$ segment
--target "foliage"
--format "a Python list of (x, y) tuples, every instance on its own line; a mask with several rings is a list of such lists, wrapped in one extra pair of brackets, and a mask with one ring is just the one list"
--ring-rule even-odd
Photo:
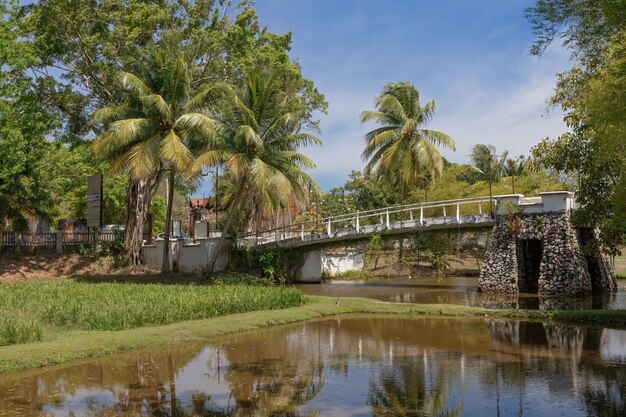
[(366, 281), (371, 278), (375, 277), (376, 274), (375, 271), (369, 270), (355, 270), (353, 269), (338, 273), (332, 276), (323, 276), (322, 279), (324, 281), (332, 280), (361, 281)]
[(365, 173), (374, 173), (378, 178), (391, 177), (402, 186), (416, 184), (418, 180), (429, 174), (434, 177), (440, 175), (443, 169), (443, 159), (436, 146), (441, 146), (455, 150), (454, 140), (443, 132), (423, 128), (433, 117), (436, 103), (432, 99), (423, 106), (420, 105), (420, 94), (410, 82), (386, 83), (382, 93), (376, 98), (376, 111), (364, 111), (361, 115), (361, 123), (374, 122), (380, 126), (365, 134), (366, 146), (361, 157), (367, 161)]
[(224, 165), (224, 174), (235, 187), (228, 201), (221, 199), (222, 203), (228, 207), (228, 213), (217, 248), (208, 264), (212, 270), (237, 212), (241, 210), (245, 196), (252, 218), (258, 218), (281, 207), (288, 207), (291, 199), (301, 200), (307, 198), (309, 189), (318, 190), (315, 181), (306, 171), (314, 169), (315, 165), (308, 157), (301, 153), (301, 149), (309, 145), (320, 145), (321, 141), (315, 135), (301, 132), (307, 109), (303, 97), (295, 94), (286, 96), (276, 73), (269, 74), (251, 71), (246, 81), (246, 88), (240, 91), (226, 84), (221, 87), (226, 96), (217, 118), (220, 124), (220, 131), (215, 143), (205, 149), (193, 162), (193, 169), (198, 171), (207, 166)]
[(623, 138), (626, 131), (626, 121), (624, 117), (626, 92), (626, 54), (626, 12), (621, 2), (611, 1), (539, 0), (534, 7), (528, 9), (527, 16), (534, 26), (537, 37), (532, 52), (540, 55), (557, 36), (561, 36), (572, 54), (573, 68), (566, 72), (558, 75), (556, 91), (551, 100), (552, 105), (560, 105), (565, 114), (565, 121), (571, 131), (556, 139), (546, 139), (533, 150), (535, 164), (576, 177), (578, 187), (577, 198), (583, 207), (575, 214), (579, 223), (600, 225), (604, 242), (612, 253), (626, 240), (626, 156), (626, 150)]
[(240, 285), (198, 286), (140, 284), (115, 284), (103, 283), (95, 284), (72, 282), (47, 281), (45, 282), (24, 282), (0, 286), (0, 304), (5, 308), (14, 309), (24, 316), (58, 327), (87, 330), (118, 330), (153, 325), (160, 325), (182, 321), (213, 317), (249, 311), (284, 308), (302, 305), (305, 297), (300, 291), (293, 288)]
[(58, 126), (56, 119), (40, 100), (28, 70), (37, 60), (29, 44), (19, 36), (17, 31), (21, 23), (17, 2), (0, 2), (0, 92), (0, 234), (7, 223), (17, 229), (24, 229), (29, 218), (36, 217), (51, 220), (55, 213), (54, 194), (47, 187), (47, 172), (42, 160), (51, 147), (45, 136), (53, 133)]
[(382, 252), (384, 247), (383, 245), (383, 241), (380, 235), (373, 235), (370, 239), (369, 243), (368, 243), (366, 255), (366, 259), (369, 263), (373, 262), (372, 268), (376, 269), (378, 264), (379, 258)]
[(420, 259), (424, 258), (436, 272), (438, 275), (442, 274), (448, 265), (447, 258), (452, 252), (458, 249), (457, 246), (458, 233), (447, 231), (430, 231), (418, 233), (413, 239), (413, 249), (416, 253), (414, 257), (409, 255), (407, 262), (419, 266)]

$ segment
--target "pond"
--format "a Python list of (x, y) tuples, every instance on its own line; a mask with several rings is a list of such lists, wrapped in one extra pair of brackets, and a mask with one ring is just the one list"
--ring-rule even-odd
[(372, 298), (384, 301), (406, 303), (433, 304), (455, 304), (493, 308), (548, 309), (626, 309), (626, 292), (623, 287), (615, 294), (598, 294), (571, 298), (541, 297), (536, 294), (502, 295), (485, 294), (477, 292), (478, 284), (478, 278), (470, 277), (448, 277), (438, 278), (420, 277), (411, 279), (371, 279), (365, 282), (349, 281), (335, 281), (330, 283), (316, 284), (301, 284), (295, 285), (304, 292), (311, 295), (321, 295), (335, 297), (359, 297)]
[(346, 316), (270, 328), (209, 341), (134, 352), (0, 378), (0, 416), (301, 416), (394, 416), (398, 415), (431, 416), (626, 416), (626, 331), (587, 327), (486, 319), (455, 319), (378, 316)]

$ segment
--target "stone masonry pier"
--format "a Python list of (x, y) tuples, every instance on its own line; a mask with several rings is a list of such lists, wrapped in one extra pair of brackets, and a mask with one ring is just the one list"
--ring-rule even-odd
[(570, 213), (577, 208), (573, 192), (552, 192), (540, 193), (540, 197), (526, 198), (520, 195), (497, 196), (497, 207), (494, 227), (485, 254), (484, 265), (481, 271), (479, 281), (479, 290), (488, 293), (537, 293), (543, 295), (579, 295), (593, 292), (604, 293), (617, 291), (617, 283), (607, 258), (600, 252), (597, 240), (597, 231), (590, 228), (576, 228), (572, 222)]

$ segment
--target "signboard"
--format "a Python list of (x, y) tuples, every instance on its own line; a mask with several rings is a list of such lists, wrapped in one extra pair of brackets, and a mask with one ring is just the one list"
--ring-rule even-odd
[(103, 178), (102, 174), (97, 174), (88, 177), (87, 192), (87, 227), (100, 229), (102, 224), (103, 188)]
[(171, 235), (176, 238), (182, 236), (181, 225), (181, 220), (172, 220), (172, 233)]

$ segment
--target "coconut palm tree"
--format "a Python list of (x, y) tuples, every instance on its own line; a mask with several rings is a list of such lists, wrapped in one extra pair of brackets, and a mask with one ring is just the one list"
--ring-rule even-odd
[(253, 72), (248, 75), (244, 88), (240, 92), (227, 85), (220, 86), (226, 95), (219, 118), (221, 126), (217, 141), (211, 148), (198, 156), (193, 164), (193, 168), (196, 172), (205, 167), (221, 164), (224, 168), (224, 174), (234, 186), (227, 217), (216, 250), (212, 252), (209, 262), (210, 271), (212, 272), (236, 213), (243, 207), (244, 195), (266, 211), (275, 210), (281, 203), (286, 207), (291, 196), (301, 199), (306, 199), (309, 188), (318, 189), (315, 181), (304, 170), (314, 169), (315, 165), (308, 157), (298, 152), (302, 147), (312, 144), (321, 145), (320, 140), (313, 135), (299, 132), (305, 112), (305, 104), (298, 96), (286, 97), (279, 88), (275, 76)]
[[(363, 161), (367, 161), (365, 169), (367, 173), (373, 173), (379, 177), (391, 177), (399, 183), (401, 206), (404, 202), (404, 187), (415, 184), (427, 174), (432, 178), (439, 176), (443, 169), (443, 158), (439, 151), (438, 146), (455, 150), (454, 140), (448, 135), (440, 131), (423, 128), (432, 119), (435, 109), (435, 101), (431, 99), (421, 107), (419, 91), (409, 82), (386, 83), (382, 93), (376, 98), (376, 111), (365, 111), (361, 113), (361, 123), (374, 122), (380, 126), (365, 134), (366, 146), (362, 154)], [(402, 257), (402, 245), (398, 256)]]
[(473, 168), (487, 180), (489, 185), (489, 211), (491, 216), (494, 217), (492, 199), (492, 186), (493, 182), (499, 180), (506, 172), (505, 164), (508, 156), (508, 151), (504, 151), (499, 155), (498, 155), (494, 146), (493, 145), (477, 144), (472, 147), (470, 158)]
[[(123, 105), (105, 107), (95, 112), (94, 117), (105, 124), (106, 131), (95, 140), (93, 147), (95, 155), (112, 161), (112, 171), (126, 169), (130, 175), (130, 188), (148, 182), (154, 186), (163, 171), (167, 171), (169, 181), (164, 240), (162, 272), (169, 272), (169, 243), (174, 186), (178, 174), (187, 169), (193, 160), (192, 149), (215, 135), (215, 121), (204, 113), (202, 106), (212, 90), (206, 86), (197, 92), (192, 92), (190, 86), (190, 67), (183, 54), (178, 53), (175, 45), (169, 44), (154, 49), (144, 58), (150, 71), (142, 79), (129, 72), (120, 72), (119, 81), (129, 95)], [(148, 192), (144, 200), (149, 200), (152, 195)], [(129, 217), (132, 208), (129, 204)]]
[(403, 200), (403, 186), (414, 184), (427, 173), (437, 177), (443, 171), (443, 158), (439, 151), (438, 146), (455, 150), (454, 140), (448, 135), (440, 131), (422, 128), (434, 117), (435, 101), (431, 99), (424, 106), (420, 106), (420, 95), (416, 88), (409, 82), (387, 83), (382, 93), (377, 98), (375, 111), (364, 111), (361, 115), (361, 123), (374, 122), (381, 126), (365, 134), (366, 146), (361, 157), (367, 161), (366, 170), (380, 177), (391, 175), (398, 179), (401, 190), (401, 200)]

